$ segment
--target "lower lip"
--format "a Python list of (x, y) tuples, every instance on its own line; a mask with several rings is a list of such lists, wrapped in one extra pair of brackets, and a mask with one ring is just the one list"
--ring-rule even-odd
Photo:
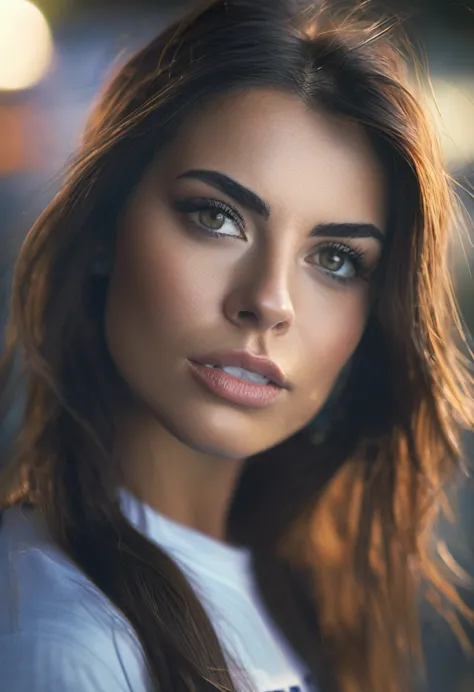
[(264, 408), (273, 404), (284, 390), (282, 388), (270, 383), (265, 385), (257, 384), (237, 378), (218, 368), (209, 368), (201, 364), (189, 360), (191, 371), (197, 380), (209, 390), (224, 399), (231, 402), (254, 408)]

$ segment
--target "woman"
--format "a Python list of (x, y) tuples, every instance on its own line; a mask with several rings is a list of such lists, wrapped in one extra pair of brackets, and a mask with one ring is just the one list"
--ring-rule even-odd
[(24, 419), (3, 476), (3, 519), (1, 535), (0, 661), (8, 692), (244, 690), (406, 692), (418, 664), (415, 600), (429, 582), (456, 601), (430, 561), (428, 529), (439, 500), (438, 490), (454, 473), (459, 455), (457, 428), (473, 423), (468, 378), (454, 344), (455, 309), (446, 266), (447, 225), (453, 207), (439, 152), (423, 113), (403, 82), (403, 64), (378, 31), (336, 23), (324, 13), (280, 1), (214, 0), (174, 24), (123, 66), (91, 116), (80, 152), (60, 192), (27, 237), (17, 262), (4, 382), (10, 384), (15, 352), (21, 351), (28, 383)]

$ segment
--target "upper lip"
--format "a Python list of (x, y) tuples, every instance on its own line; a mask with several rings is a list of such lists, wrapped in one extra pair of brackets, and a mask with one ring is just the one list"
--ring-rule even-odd
[(230, 366), (244, 368), (265, 377), (273, 383), (285, 389), (289, 389), (289, 382), (281, 369), (272, 361), (266, 357), (250, 353), (251, 352), (240, 350), (231, 350), (211, 353), (194, 360), (200, 364), (217, 365), (221, 367)]

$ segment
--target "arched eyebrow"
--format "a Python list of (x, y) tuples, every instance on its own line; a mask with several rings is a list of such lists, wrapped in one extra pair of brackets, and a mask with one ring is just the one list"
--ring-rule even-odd
[(255, 212), (267, 220), (270, 215), (270, 206), (265, 202), (255, 193), (242, 185), (233, 179), (217, 171), (203, 170), (190, 170), (178, 176), (177, 179), (188, 178), (193, 178), (201, 181), (219, 190), (237, 202), (251, 211)]
[(384, 234), (375, 224), (365, 223), (343, 222), (345, 223), (322, 223), (313, 228), (310, 233), (310, 237), (314, 237), (349, 238), (367, 238), (371, 237), (383, 243), (385, 238)]
[[(255, 212), (266, 220), (270, 217), (271, 210), (269, 205), (254, 192), (223, 173), (209, 170), (191, 170), (179, 175), (176, 179), (191, 178), (199, 180), (219, 190), (249, 210)], [(365, 223), (344, 222), (320, 223), (311, 230), (310, 237), (353, 238), (366, 238), (371, 237), (383, 243), (385, 234), (375, 224)]]

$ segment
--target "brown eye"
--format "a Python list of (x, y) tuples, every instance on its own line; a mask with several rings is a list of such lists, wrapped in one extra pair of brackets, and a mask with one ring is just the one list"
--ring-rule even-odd
[(200, 211), (198, 217), (199, 223), (203, 225), (203, 226), (212, 230), (220, 230), (223, 226), (226, 220), (226, 216), (219, 210), (210, 208), (211, 209), (205, 209)]
[(226, 237), (239, 238), (246, 241), (245, 230), (245, 222), (241, 214), (229, 205), (217, 200), (202, 198), (191, 198), (173, 201), (173, 207), (180, 213), (185, 214), (192, 223), (193, 227), (198, 229), (202, 232), (215, 237)]
[(360, 272), (363, 265), (363, 254), (360, 252), (348, 246), (337, 244), (327, 244), (316, 249), (312, 256), (315, 265), (332, 277), (343, 280), (349, 280), (356, 277)]
[(320, 266), (325, 269), (332, 272), (337, 272), (341, 270), (347, 260), (340, 251), (329, 248), (325, 248), (319, 251), (318, 256)]
[(222, 209), (221, 206), (209, 205), (196, 210), (191, 216), (194, 216), (197, 224), (203, 230), (212, 235), (220, 236), (241, 237), (243, 233), (243, 223), (235, 213), (229, 208)]

